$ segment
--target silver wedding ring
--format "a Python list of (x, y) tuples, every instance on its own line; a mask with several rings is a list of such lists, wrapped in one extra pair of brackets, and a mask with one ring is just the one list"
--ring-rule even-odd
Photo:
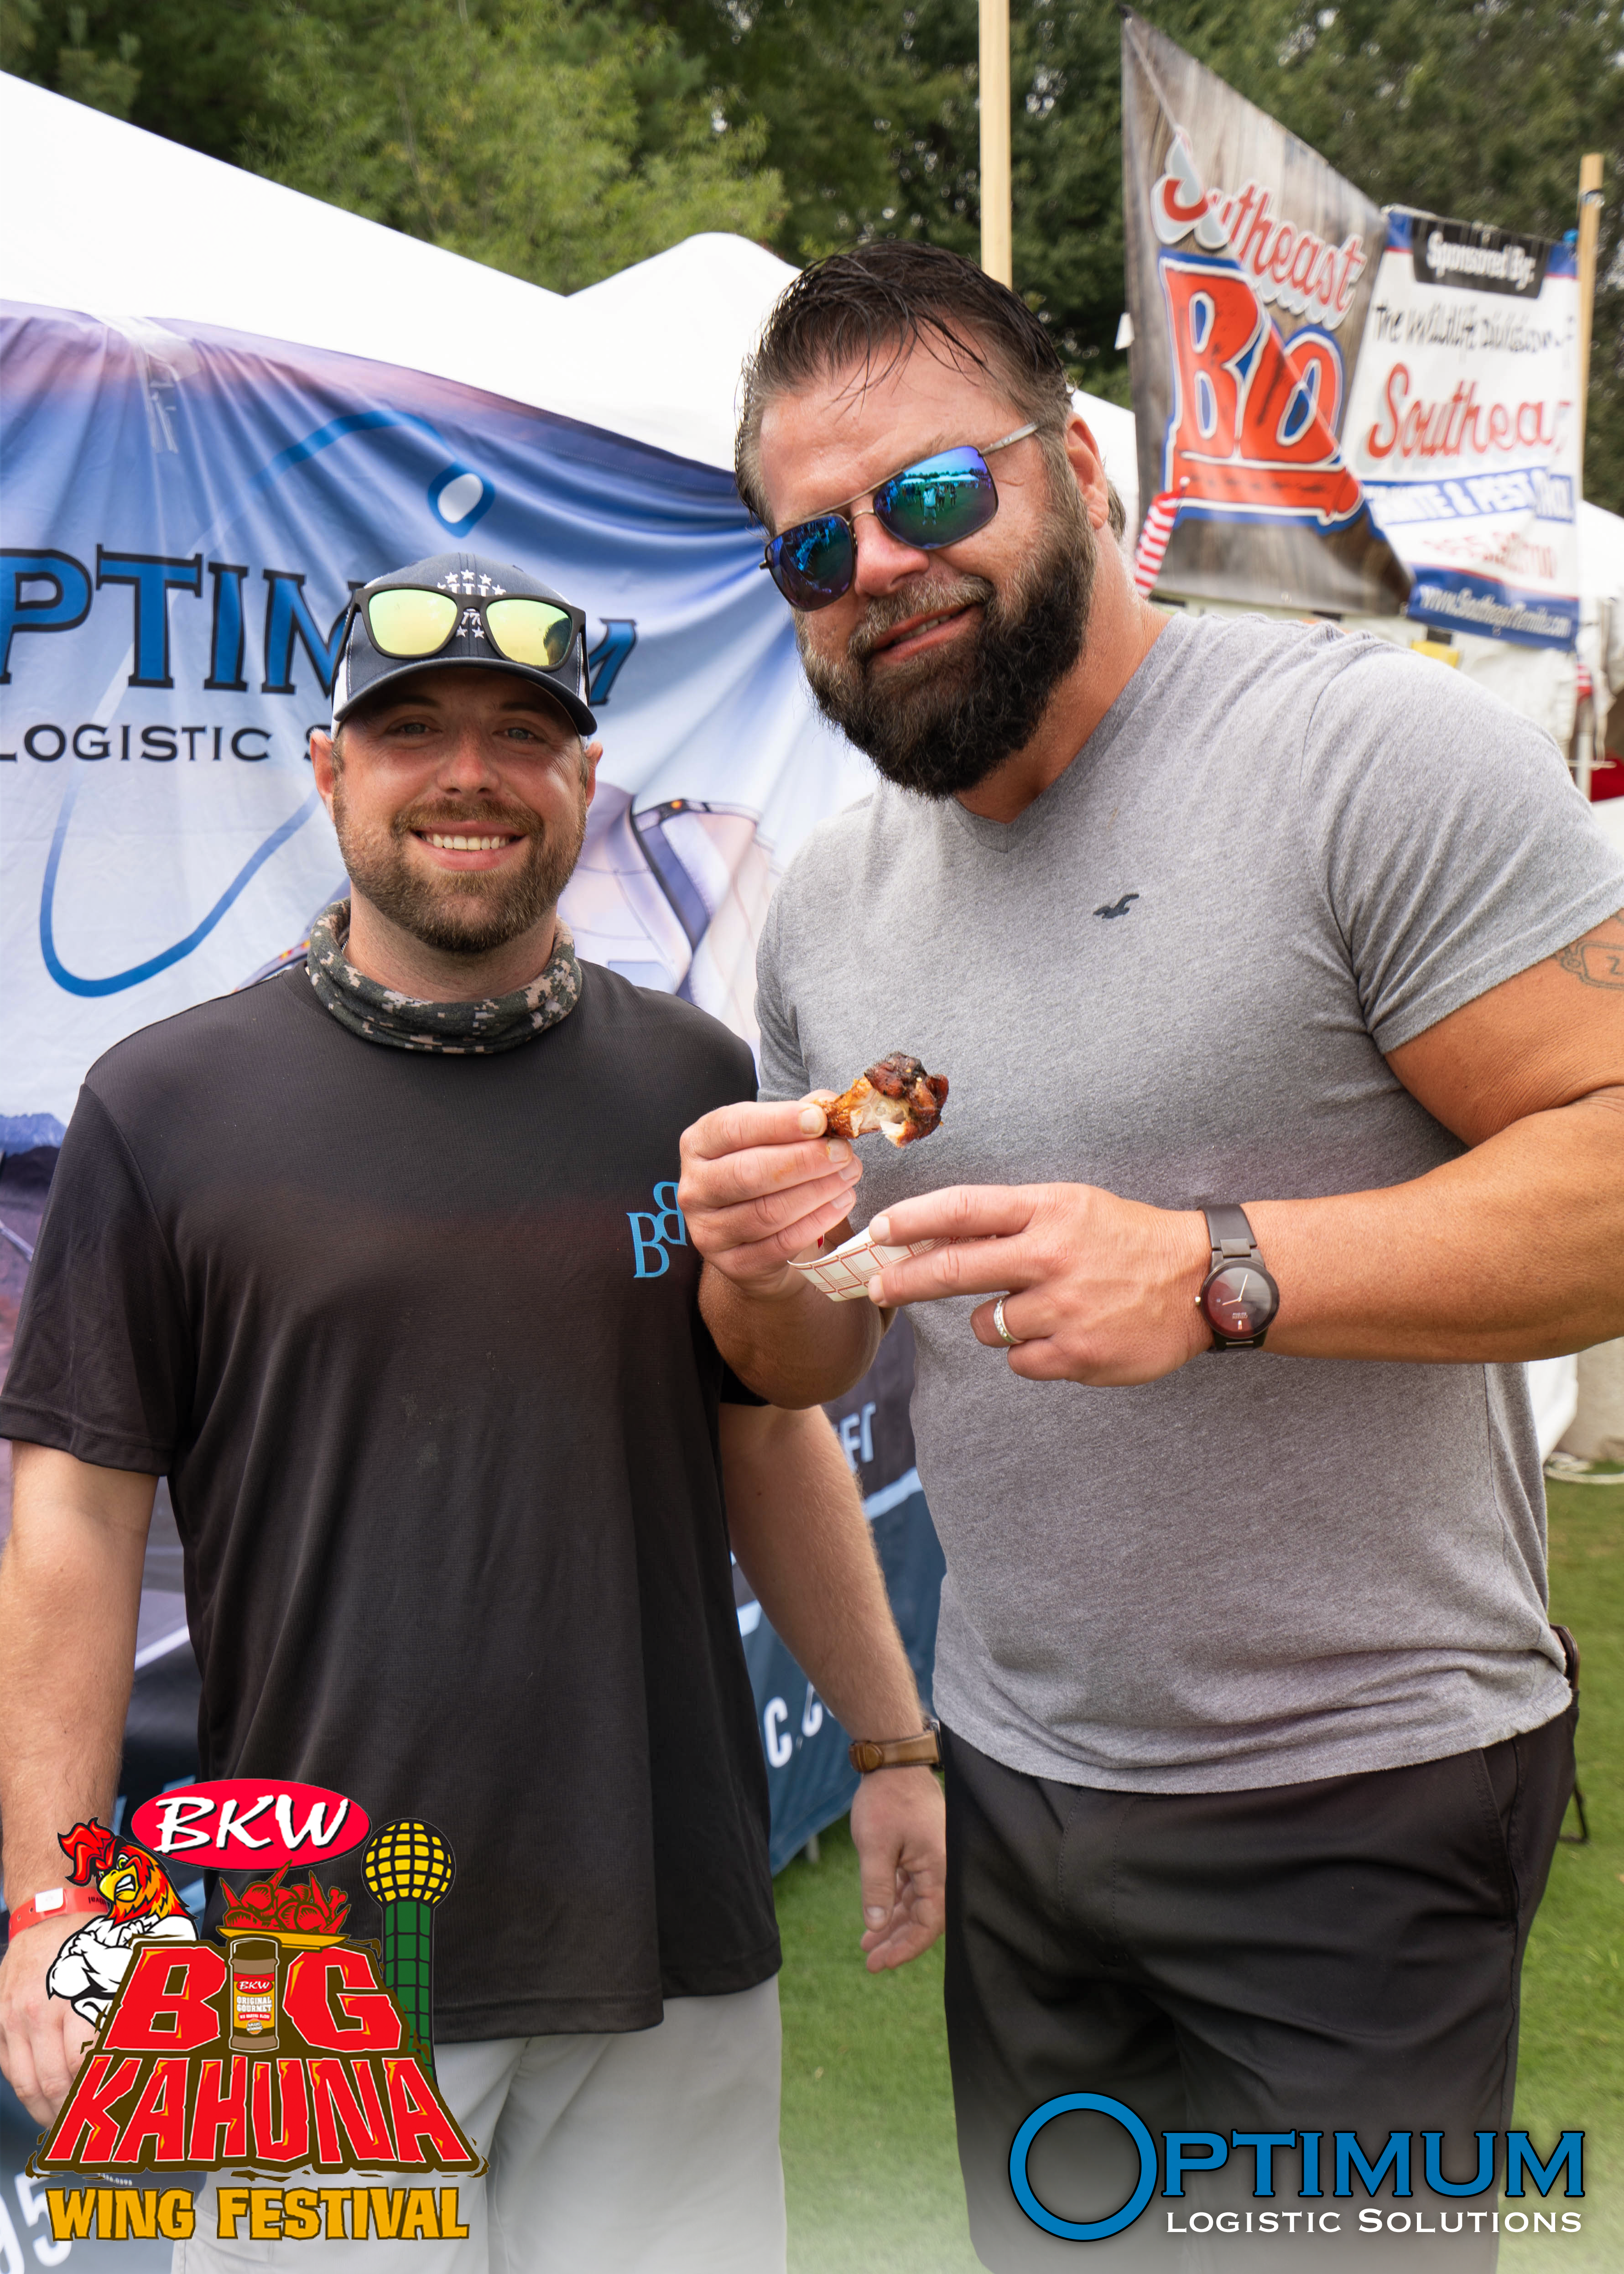
[(993, 1324), (1004, 1346), (1017, 1347), (1025, 1338), (1016, 1337), (1009, 1331), (1004, 1316), (1004, 1306), (1008, 1296), (1000, 1296), (995, 1306), (993, 1315)]

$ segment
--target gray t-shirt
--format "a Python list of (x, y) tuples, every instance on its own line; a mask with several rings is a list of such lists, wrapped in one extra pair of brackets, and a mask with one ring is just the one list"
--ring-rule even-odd
[[(763, 1096), (840, 1088), (885, 1050), (908, 1050), (952, 1083), (940, 1131), (906, 1150), (865, 1142), (856, 1222), (908, 1195), (960, 1182), (1082, 1181), (1159, 1206), (1337, 1194), (1412, 1179), (1463, 1149), (1399, 1084), (1382, 1056), (1624, 906), (1624, 865), (1602, 840), (1547, 737), (1450, 672), (1375, 640), (1248, 618), (1175, 618), (1065, 774), (1008, 826), (883, 787), (812, 837), (772, 903), (758, 960)], [(946, 1555), (935, 1696), (949, 1726), (1010, 1767), (1071, 1783), (1169, 1793), (1274, 1785), (1439, 1758), (1538, 1726), (1566, 1706), (1560, 1649), (1547, 1629), (1541, 1471), (1522, 1367), (1201, 1356), (1162, 1382), (1121, 1389), (1023, 1381), (972, 1337), (964, 1299), (914, 1306), (918, 1465)]]

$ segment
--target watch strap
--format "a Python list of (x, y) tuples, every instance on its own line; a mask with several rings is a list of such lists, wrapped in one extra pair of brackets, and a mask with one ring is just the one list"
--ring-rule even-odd
[(1204, 1207), (1203, 1211), (1208, 1230), (1212, 1253), (1211, 1269), (1220, 1269), (1226, 1262), (1252, 1261), (1260, 1266), (1262, 1260), (1249, 1221), (1239, 1204), (1216, 1203)]
[(848, 1746), (848, 1757), (853, 1768), (864, 1775), (883, 1769), (922, 1766), (933, 1767), (940, 1766), (938, 1724), (931, 1719), (921, 1733), (888, 1740), (855, 1739)]
[(102, 1915), (111, 1909), (102, 1895), (90, 1889), (69, 1886), (41, 1890), (16, 1907), (10, 1914), (8, 1939), (13, 1938), (38, 1924), (80, 1914)]
[[(1267, 1270), (1244, 1208), (1233, 1203), (1214, 1203), (1202, 1207), (1209, 1234), (1211, 1258), (1208, 1277), (1229, 1265), (1248, 1264), (1268, 1278)], [(1244, 1337), (1225, 1337), (1207, 1320), (1211, 1334), (1210, 1352), (1256, 1350), (1263, 1347), (1271, 1320), (1254, 1336)]]

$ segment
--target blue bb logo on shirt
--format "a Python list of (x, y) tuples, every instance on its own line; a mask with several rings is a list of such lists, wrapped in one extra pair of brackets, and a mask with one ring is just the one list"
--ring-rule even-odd
[(633, 1240), (635, 1279), (644, 1279), (662, 1276), (670, 1266), (669, 1246), (687, 1245), (685, 1219), (677, 1203), (677, 1183), (662, 1182), (653, 1186), (653, 1212), (628, 1211)]

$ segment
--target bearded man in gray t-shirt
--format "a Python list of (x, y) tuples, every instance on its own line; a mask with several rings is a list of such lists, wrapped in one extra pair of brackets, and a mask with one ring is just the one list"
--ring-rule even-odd
[[(728, 1361), (780, 1405), (831, 1397), (863, 1372), (894, 1306), (914, 1306), (918, 1460), (947, 1558), (935, 1687), (945, 1728), (950, 1822), (948, 2026), (974, 2238), (990, 2267), (1071, 2263), (1081, 2229), (1112, 2262), (1173, 2266), (1190, 2202), (1272, 2205), (1271, 2266), (1360, 2241), (1342, 2132), (1371, 2160), (1400, 2133), (1379, 2190), (1444, 2210), (1403, 2247), (1492, 2265), (1492, 2191), (1462, 2212), (1477, 2142), (1510, 2121), (1519, 1960), (1572, 1784), (1573, 1658), (1547, 1617), (1541, 1469), (1522, 1363), (1624, 1332), (1624, 877), (1544, 735), (1435, 663), (1330, 627), (1166, 614), (1139, 599), (1116, 542), (1122, 514), (1042, 328), (1017, 299), (954, 256), (898, 244), (824, 262), (785, 295), (748, 375), (738, 463), (819, 704), (875, 761), (876, 793), (813, 836), (779, 888), (760, 948), (761, 1103), (711, 1113), (687, 1135), (681, 1205), (709, 1267), (701, 1303)], [(939, 1130), (895, 1151), (829, 1139), (820, 1103), (898, 1046), (951, 1080)], [(1120, 2115), (1073, 2107), (1010, 2160), (1026, 2116), (1073, 2094), (1121, 2102), (1154, 2131), (1202, 2132), (1207, 2189), (1109, 2228), (1141, 2166)], [(942, 1242), (835, 1306), (788, 1264), (863, 1223), (883, 1242)]]

